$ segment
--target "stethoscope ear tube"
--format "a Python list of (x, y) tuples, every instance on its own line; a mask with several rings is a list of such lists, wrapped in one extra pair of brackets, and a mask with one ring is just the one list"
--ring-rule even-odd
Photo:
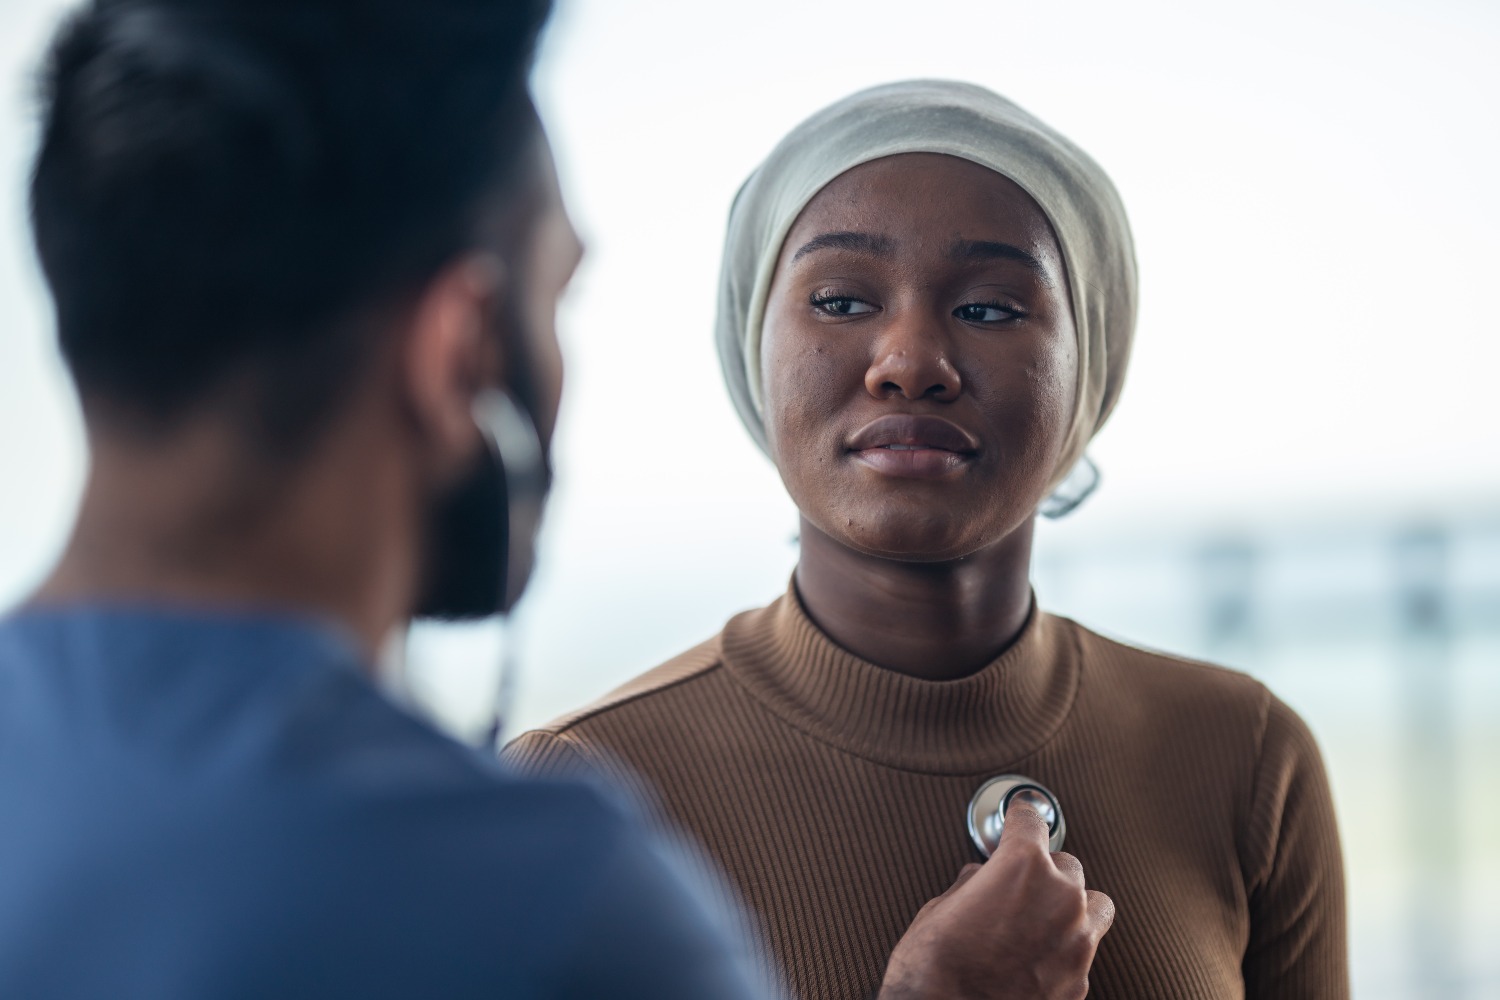
[(981, 785), (972, 798), (967, 811), (967, 827), (972, 841), (983, 856), (988, 859), (998, 845), (1003, 830), (1005, 813), (1013, 801), (1018, 799), (1032, 806), (1049, 825), (1049, 850), (1055, 853), (1062, 849), (1066, 833), (1066, 823), (1057, 797), (1042, 784), (1022, 775), (1006, 774), (989, 779)]

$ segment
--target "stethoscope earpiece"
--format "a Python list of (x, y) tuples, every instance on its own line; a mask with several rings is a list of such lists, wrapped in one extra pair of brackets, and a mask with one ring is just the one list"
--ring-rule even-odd
[(988, 779), (975, 793), (968, 807), (967, 825), (972, 840), (983, 856), (988, 858), (999, 844), (1006, 812), (1013, 802), (1019, 801), (1034, 808), (1049, 827), (1049, 851), (1061, 851), (1066, 832), (1065, 820), (1056, 796), (1041, 784), (1021, 775), (1009, 774)]

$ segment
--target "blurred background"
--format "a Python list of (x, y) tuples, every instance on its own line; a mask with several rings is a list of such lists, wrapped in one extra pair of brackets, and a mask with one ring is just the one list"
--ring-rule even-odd
[[(776, 597), (795, 563), (795, 509), (736, 421), (721, 387), (711, 337), (721, 231), (735, 188), (788, 128), (818, 108), (865, 85), (919, 75), (971, 79), (1015, 99), (1088, 149), (1115, 179), (1133, 219), (1143, 282), (1138, 344), (1122, 405), (1093, 448), (1105, 484), (1079, 513), (1040, 529), (1035, 580), (1040, 603), (1117, 638), (1236, 666), (1260, 677), (1307, 718), (1326, 750), (1349, 864), (1356, 995), (1363, 998), (1500, 998), (1500, 604), (1500, 325), (1495, 298), (1500, 285), (1500, 7), (1491, 0), (1271, 0), (1254, 5), (986, 0), (761, 0), (754, 4), (662, 0), (563, 0), (536, 72), (536, 88), (588, 257), (563, 311), (568, 387), (542, 569), (509, 635), (489, 626), (419, 629), (408, 647), (412, 695), (452, 732), (474, 739), (487, 723), (502, 642), (520, 650), (513, 732), (571, 709), (718, 630), (729, 615)], [(0, 26), (0, 604), (20, 601), (61, 546), (87, 463), (74, 401), (52, 346), (49, 309), (26, 239), (24, 185), (33, 138), (31, 70), (64, 1), (5, 0)]]

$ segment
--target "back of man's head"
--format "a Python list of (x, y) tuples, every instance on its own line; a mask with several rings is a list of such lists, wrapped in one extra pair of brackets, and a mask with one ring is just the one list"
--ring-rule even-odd
[(547, 0), (93, 0), (63, 27), (44, 69), (42, 138), (30, 195), (37, 248), (56, 303), (60, 342), (91, 420), (98, 412), (148, 430), (167, 428), (200, 408), (230, 399), (264, 446), (294, 451), (354, 379), (371, 347), (365, 317), (414, 293), (449, 260), (482, 239), (478, 231), (521, 175), (522, 154), (537, 132), (525, 81)]

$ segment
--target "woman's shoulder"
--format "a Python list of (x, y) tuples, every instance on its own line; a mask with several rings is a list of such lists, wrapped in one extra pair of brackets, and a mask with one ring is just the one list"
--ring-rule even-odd
[(1048, 615), (1051, 624), (1066, 638), (1079, 662), (1079, 705), (1085, 716), (1112, 718), (1128, 726), (1133, 719), (1161, 734), (1181, 729), (1205, 738), (1210, 733), (1238, 743), (1249, 742), (1256, 757), (1294, 757), (1317, 762), (1317, 744), (1303, 719), (1263, 683), (1241, 670), (1148, 648), (1101, 634), (1064, 617)]
[(694, 703), (713, 699), (716, 694), (699, 690), (700, 685), (713, 679), (722, 663), (721, 636), (716, 635), (630, 680), (592, 702), (545, 725), (523, 733), (502, 750), (502, 761), (520, 770), (535, 773), (596, 773), (602, 768), (596, 752), (601, 749), (619, 755), (621, 748), (613, 745), (623, 738), (632, 739), (660, 728), (664, 722), (692, 717)]
[(715, 636), (675, 656), (635, 677), (588, 704), (555, 720), (545, 728), (551, 731), (562, 732), (586, 725), (591, 719), (625, 710), (642, 702), (689, 684), (714, 671), (721, 664), (720, 637)]
[(1271, 695), (1264, 684), (1242, 671), (1230, 667), (1154, 649), (1096, 631), (1063, 616), (1047, 614), (1048, 624), (1058, 632), (1060, 641), (1076, 657), (1085, 682), (1108, 687), (1115, 695), (1146, 697), (1159, 704), (1163, 698), (1213, 699), (1265, 708)]

